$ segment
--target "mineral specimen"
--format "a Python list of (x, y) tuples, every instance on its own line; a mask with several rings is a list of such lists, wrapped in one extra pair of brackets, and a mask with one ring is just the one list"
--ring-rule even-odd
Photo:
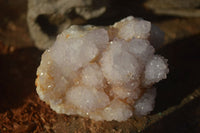
[(156, 91), (154, 87), (152, 87), (154, 83), (166, 78), (166, 74), (168, 73), (167, 60), (158, 55), (154, 55), (155, 51), (149, 40), (151, 27), (151, 23), (147, 21), (130, 16), (110, 26), (106, 27), (97, 27), (89, 25), (85, 26), (72, 26), (58, 35), (54, 45), (44, 52), (39, 68), (38, 66), (36, 83), (37, 87), (37, 92), (41, 100), (45, 101), (54, 110), (58, 113), (61, 113), (69, 115), (78, 115), (96, 120), (105, 120), (109, 121), (113, 120), (120, 121), (125, 121), (133, 115), (145, 115), (154, 109), (153, 108)]

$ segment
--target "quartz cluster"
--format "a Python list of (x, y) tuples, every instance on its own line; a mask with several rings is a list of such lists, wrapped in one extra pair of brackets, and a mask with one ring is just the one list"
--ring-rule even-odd
[(78, 115), (96, 120), (104, 120), (109, 121), (113, 120), (120, 121), (125, 121), (133, 115), (145, 115), (152, 111), (153, 109), (156, 92), (155, 88), (152, 87), (154, 83), (166, 78), (168, 71), (167, 60), (161, 56), (153, 54), (155, 51), (149, 40), (150, 40), (151, 23), (147, 21), (130, 16), (110, 26), (106, 27), (97, 27), (89, 25), (85, 26), (72, 26), (58, 35), (54, 45), (52, 46), (43, 53), (41, 63), (37, 70), (36, 89), (40, 99), (46, 102), (54, 110), (58, 113), (61, 113), (69, 115)]

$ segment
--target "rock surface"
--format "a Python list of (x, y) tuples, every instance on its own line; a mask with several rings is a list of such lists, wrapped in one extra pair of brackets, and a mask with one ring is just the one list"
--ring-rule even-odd
[(70, 115), (76, 114), (96, 120), (103, 120), (112, 121), (110, 120), (124, 121), (131, 117), (134, 113), (138, 115), (145, 115), (152, 111), (153, 109), (156, 92), (152, 87), (153, 84), (161, 80), (166, 78), (166, 74), (168, 73), (167, 60), (158, 55), (154, 55), (154, 49), (148, 39), (150, 37), (151, 23), (147, 21), (130, 16), (106, 28), (88, 25), (83, 27), (74, 25), (57, 36), (57, 39), (54, 45), (44, 52), (40, 65), (37, 71), (37, 81), (36, 79), (37, 91), (41, 100), (45, 101), (54, 110), (58, 113), (62, 113)]

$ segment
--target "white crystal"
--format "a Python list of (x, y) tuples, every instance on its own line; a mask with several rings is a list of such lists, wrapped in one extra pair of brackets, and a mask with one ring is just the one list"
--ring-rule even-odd
[(155, 99), (154, 101), (156, 94), (156, 89), (154, 88), (152, 89), (148, 89), (140, 99), (136, 102), (134, 106), (135, 108), (135, 109), (134, 113), (138, 115), (145, 115), (149, 113), (149, 112), (153, 110)]
[(155, 90), (151, 89), (153, 84), (166, 77), (168, 70), (166, 60), (162, 56), (154, 55), (155, 49), (150, 45), (149, 38), (151, 26), (150, 22), (130, 16), (114, 24), (114, 26), (105, 27), (85, 26), (72, 26), (58, 35), (55, 44), (43, 53), (40, 66), (38, 66), (36, 83), (37, 87), (37, 92), (40, 98), (48, 104), (54, 110), (58, 113), (63, 113), (68, 115), (72, 115), (76, 114), (96, 120), (105, 120), (109, 121), (113, 120), (120, 121), (124, 121), (131, 117), (133, 114), (140, 115), (147, 115), (153, 108), (155, 96)]
[(112, 100), (112, 101), (109, 106), (104, 109), (103, 116), (105, 120), (109, 121), (113, 120), (124, 121), (128, 119), (128, 118), (132, 116), (132, 112), (130, 106), (119, 100)]
[(167, 60), (160, 56), (156, 55), (154, 56), (153, 57), (153, 58), (148, 61), (146, 65), (145, 74), (144, 72), (145, 76), (144, 83), (145, 85), (149, 85), (157, 82), (161, 80), (161, 79), (165, 79), (167, 76), (168, 70), (169, 72), (167, 65)]
[(99, 66), (95, 63), (91, 63), (82, 70), (82, 83), (88, 86), (96, 88), (100, 88), (103, 87), (103, 83), (104, 77), (102, 72)]
[(123, 40), (114, 40), (109, 46), (107, 51), (103, 53), (100, 63), (101, 64), (103, 73), (107, 80), (113, 84), (118, 83), (124, 82), (125, 83), (129, 81), (129, 80), (133, 80), (138, 78), (140, 71), (140, 65), (134, 54), (130, 53), (128, 47), (126, 47), (127, 43)]
[(126, 40), (129, 40), (133, 38), (145, 38), (145, 39), (150, 35), (151, 23), (147, 21), (141, 19), (137, 19), (131, 16), (128, 17), (114, 24), (114, 27), (118, 29), (119, 30), (118, 35), (121, 39), (122, 38)]
[(93, 88), (89, 88), (85, 86), (76, 86), (78, 87), (74, 87), (70, 88), (70, 90), (66, 92), (66, 100), (70, 103), (77, 107), (78, 108), (82, 109), (84, 111), (88, 112), (95, 111), (95, 110), (104, 108), (105, 106), (109, 104), (110, 101), (108, 96), (102, 91), (98, 91), (97, 89)]

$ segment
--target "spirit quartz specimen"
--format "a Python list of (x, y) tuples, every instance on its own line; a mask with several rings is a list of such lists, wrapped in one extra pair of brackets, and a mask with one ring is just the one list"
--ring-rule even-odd
[(45, 101), (55, 112), (70, 115), (78, 115), (96, 120), (104, 120), (109, 121), (113, 120), (120, 121), (125, 121), (133, 115), (145, 115), (152, 111), (153, 109), (156, 92), (155, 88), (152, 87), (154, 83), (166, 78), (167, 73), (168, 73), (167, 60), (158, 55), (154, 55), (155, 51), (149, 40), (150, 37), (151, 23), (147, 21), (130, 16), (110, 26), (106, 27), (97, 27), (89, 25), (85, 26), (72, 26), (58, 35), (54, 45), (52, 46), (43, 53), (41, 63), (37, 70), (37, 77), (36, 82), (37, 88), (37, 92), (41, 100)]

